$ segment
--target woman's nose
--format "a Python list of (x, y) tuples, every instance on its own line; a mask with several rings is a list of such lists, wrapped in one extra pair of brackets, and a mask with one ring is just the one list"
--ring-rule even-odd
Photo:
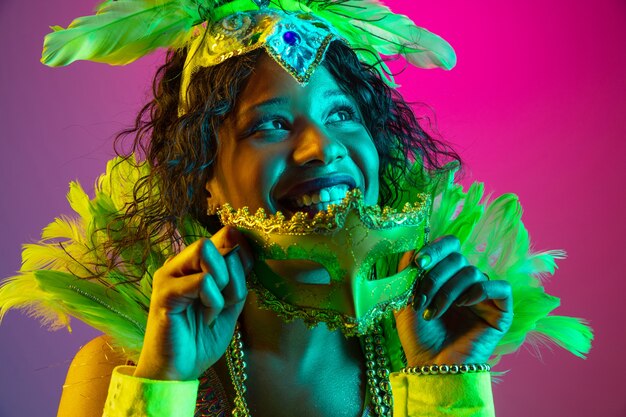
[(296, 141), (296, 147), (293, 153), (294, 160), (298, 165), (302, 165), (315, 162), (317, 161), (327, 165), (338, 159), (341, 159), (347, 155), (347, 149), (341, 141), (327, 134), (318, 126), (313, 123), (309, 123), (304, 127)]

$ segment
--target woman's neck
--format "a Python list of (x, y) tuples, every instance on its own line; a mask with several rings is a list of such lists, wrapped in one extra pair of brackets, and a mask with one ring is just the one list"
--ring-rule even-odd
[(300, 319), (289, 322), (285, 322), (273, 312), (258, 307), (256, 295), (250, 292), (240, 319), (241, 329), (244, 336), (246, 348), (265, 352), (287, 360), (292, 357), (300, 359), (307, 354), (312, 354), (311, 350), (321, 347), (327, 352), (333, 345), (344, 345), (346, 341), (345, 337), (339, 331), (331, 331), (323, 324), (310, 328)]
[(240, 320), (241, 330), (248, 376), (248, 405), (257, 412), (252, 415), (265, 415), (284, 416), (293, 415), (293, 411), (305, 406), (307, 410), (302, 416), (359, 416), (362, 412), (365, 385), (363, 356), (358, 338), (345, 338), (340, 331), (330, 331), (323, 323), (310, 329), (299, 319), (287, 324), (273, 312), (259, 309), (254, 293), (250, 293)]

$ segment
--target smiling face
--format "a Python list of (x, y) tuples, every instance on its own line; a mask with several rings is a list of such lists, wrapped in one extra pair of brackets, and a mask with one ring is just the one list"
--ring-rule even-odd
[(287, 215), (299, 210), (312, 214), (326, 208), (329, 204), (341, 201), (349, 189), (360, 188), (368, 205), (376, 204), (379, 191), (379, 158), (371, 136), (365, 126), (355, 101), (341, 89), (327, 69), (320, 65), (305, 87), (301, 86), (273, 60), (265, 54), (261, 54), (254, 72), (239, 95), (236, 106), (218, 130), (219, 147), (212, 176), (206, 184), (210, 204), (214, 206), (229, 203), (235, 208), (247, 206), (253, 211), (261, 207), (271, 213), (281, 211)]

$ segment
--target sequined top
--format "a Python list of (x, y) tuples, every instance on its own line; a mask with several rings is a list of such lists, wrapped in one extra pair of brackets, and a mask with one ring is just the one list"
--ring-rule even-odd
[[(232, 405), (228, 399), (224, 388), (216, 372), (211, 367), (200, 379), (200, 381), (194, 417), (230, 417), (232, 414)], [(371, 404), (366, 404), (361, 417), (370, 417), (374, 415)]]

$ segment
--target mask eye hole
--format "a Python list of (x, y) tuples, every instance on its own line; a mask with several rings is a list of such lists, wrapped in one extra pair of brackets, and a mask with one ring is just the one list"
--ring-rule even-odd
[(305, 259), (273, 260), (266, 259), (265, 262), (270, 269), (284, 280), (303, 284), (326, 285), (331, 284), (331, 276), (327, 269), (321, 264), (317, 262)]
[(368, 276), (368, 280), (372, 281), (384, 279), (392, 276), (412, 265), (409, 261), (402, 269), (398, 269), (399, 262), (406, 253), (409, 257), (413, 251), (401, 251), (384, 255), (378, 258), (372, 267)]

